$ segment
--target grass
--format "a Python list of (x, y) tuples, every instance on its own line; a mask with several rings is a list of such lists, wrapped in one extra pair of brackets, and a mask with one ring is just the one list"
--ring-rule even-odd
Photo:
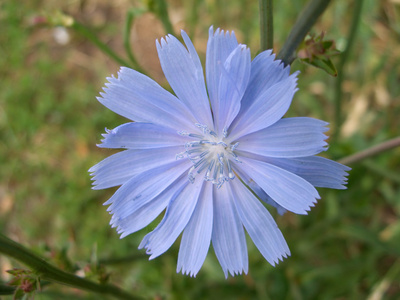
[[(29, 247), (59, 266), (88, 274), (98, 260), (103, 260), (107, 272), (111, 273), (111, 281), (128, 290), (157, 299), (398, 299), (400, 295), (400, 183), (399, 179), (400, 149), (395, 149), (352, 166), (347, 191), (320, 190), (322, 199), (308, 216), (297, 216), (289, 213), (276, 219), (292, 251), (292, 256), (273, 269), (263, 258), (249, 240), (249, 275), (225, 279), (212, 250), (196, 280), (175, 273), (179, 242), (162, 256), (150, 262), (137, 248), (141, 239), (154, 225), (122, 240), (108, 224), (110, 217), (102, 205), (114, 191), (93, 191), (87, 169), (113, 152), (95, 147), (105, 127), (112, 128), (126, 121), (99, 104), (95, 99), (108, 76), (120, 67), (78, 34), (70, 31), (71, 41), (66, 45), (57, 44), (52, 35), (54, 30), (46, 26), (33, 25), (32, 20), (44, 11), (62, 10), (93, 29), (99, 37), (117, 52), (123, 54), (122, 29), (126, 10), (135, 6), (126, 0), (116, 4), (106, 1), (25, 1), (21, 4), (6, 0), (0, 4), (0, 29), (0, 57), (0, 225), (3, 233)], [(394, 1), (378, 1), (366, 0), (357, 36), (345, 68), (342, 98), (344, 122), (342, 130), (327, 152), (330, 158), (337, 159), (399, 135), (400, 121), (400, 46), (398, 42), (400, 27), (400, 6)], [(235, 30), (240, 41), (249, 45), (254, 56), (259, 48), (257, 4), (244, 1), (192, 1), (193, 5), (176, 0), (168, 2), (174, 31), (191, 26), (196, 45), (203, 60), (209, 24)], [(298, 91), (288, 115), (312, 116), (334, 123), (334, 97), (335, 79), (318, 70), (295, 61), (292, 70), (301, 70)], [(137, 18), (133, 29), (132, 46), (142, 67), (165, 85), (154, 52), (154, 39), (165, 34), (160, 23), (149, 13)], [(352, 14), (352, 2), (334, 1), (315, 28), (313, 32), (327, 31), (326, 36), (336, 41), (339, 48), (344, 49)], [(280, 49), (304, 1), (284, 1), (274, 2), (275, 50)], [(98, 299), (96, 295), (52, 285), (36, 295), (36, 299), (61, 299), (61, 292), (67, 298)], [(17, 262), (0, 256), (1, 277), (4, 282), (9, 279), (5, 270), (18, 266)], [(121, 262), (111, 260), (126, 257)]]

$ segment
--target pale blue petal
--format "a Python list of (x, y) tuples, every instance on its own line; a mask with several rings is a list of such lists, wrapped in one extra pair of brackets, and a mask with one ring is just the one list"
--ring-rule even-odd
[(291, 103), (294, 94), (297, 90), (296, 86), (297, 84), (297, 73), (295, 73), (272, 86), (268, 89), (262, 91), (247, 110), (241, 111), (239, 113), (231, 126), (231, 132), (229, 137), (232, 141), (237, 139), (244, 135), (266, 128), (277, 122), (287, 111)]
[(295, 174), (303, 178), (316, 187), (320, 187), (338, 189), (346, 189), (347, 178), (348, 174), (347, 171), (351, 171), (351, 168), (331, 160), (322, 157), (315, 156), (307, 157), (288, 159), (269, 158), (265, 161)]
[(273, 266), (291, 253), (284, 238), (276, 223), (268, 211), (252, 193), (242, 184), (238, 182), (237, 184), (232, 184), (233, 193), (238, 213), (245, 228), (252, 240), (266, 260)]
[(328, 137), (322, 133), (329, 129), (325, 127), (328, 123), (315, 119), (303, 117), (291, 118), (282, 119), (270, 126), (259, 131), (244, 136), (237, 140), (239, 143), (237, 150), (249, 152), (263, 156), (287, 158), (288, 157), (302, 157), (314, 155), (327, 150), (327, 144), (324, 140)]
[(196, 118), (197, 122), (212, 128), (213, 122), (205, 84), (203, 71), (200, 60), (196, 52), (192, 43), (186, 33), (182, 31), (182, 36), (185, 42), (187, 49), (176, 38), (171, 35), (167, 36), (159, 42), (156, 43), (158, 54), (163, 71), (171, 87), (177, 96), (189, 109)]
[(178, 237), (189, 221), (192, 216), (205, 182), (204, 180), (198, 180), (193, 183), (188, 182), (185, 188), (174, 196), (171, 200), (167, 208), (166, 214), (160, 224), (151, 232), (145, 236), (139, 246), (139, 249), (144, 248), (146, 249), (146, 253), (150, 255), (150, 260), (160, 255), (170, 248), (170, 247)]
[(244, 172), (258, 184), (273, 200), (286, 209), (298, 214), (306, 214), (314, 204), (320, 197), (316, 189), (306, 180), (290, 172), (265, 162), (251, 159), (251, 158), (240, 156), (241, 160), (244, 164), (236, 164), (235, 167), (240, 169)]
[(217, 96), (219, 107), (216, 115), (215, 112), (217, 129), (219, 136), (222, 136), (224, 129), (228, 129), (233, 120), (240, 110), (240, 103), (247, 86), (249, 80), (251, 61), (250, 50), (243, 45), (238, 45), (232, 52), (220, 68), (221, 72)]
[(183, 274), (187, 274), (191, 276), (195, 277), (203, 264), (208, 252), (210, 244), (213, 224), (213, 185), (209, 183), (205, 183), (203, 191), (198, 200), (197, 205), (189, 222), (186, 227), (182, 236), (179, 253), (177, 267), (177, 273), (181, 270)]
[(282, 215), (287, 212), (287, 210), (277, 203), (269, 196), (266, 194), (264, 190), (262, 190), (260, 186), (256, 183), (245, 173), (240, 170), (242, 169), (236, 168), (235, 164), (234, 168), (240, 179), (256, 194), (258, 198), (265, 202), (265, 203), (274, 207), (277, 209), (278, 214)]
[(226, 277), (228, 277), (228, 271), (232, 276), (243, 273), (243, 270), (246, 275), (248, 271), (248, 261), (246, 240), (243, 227), (234, 203), (234, 197), (231, 190), (231, 184), (241, 184), (238, 180), (226, 183), (218, 190), (214, 185), (214, 215), (212, 239), (212, 243), (217, 257)]
[(134, 70), (122, 66), (118, 74), (118, 78), (113, 77), (107, 78), (109, 82), (104, 89), (104, 93), (100, 93), (102, 97), (98, 97), (98, 100), (105, 106), (111, 110), (129, 119), (139, 122), (147, 122), (156, 124), (177, 130), (183, 130), (194, 127), (196, 120), (183, 103), (170, 93), (165, 90), (154, 81), (148, 77)]
[(144, 149), (165, 147), (183, 145), (188, 141), (186, 137), (179, 135), (177, 131), (172, 129), (161, 126), (155, 124), (137, 122), (133, 123), (127, 123), (119, 126), (111, 130), (106, 130), (106, 134), (102, 134), (104, 138), (98, 146), (102, 148), (116, 148), (139, 149)]
[(133, 177), (118, 189), (115, 193), (104, 205), (110, 205), (107, 210), (122, 219), (128, 216), (140, 206), (150, 201), (159, 195), (182, 175), (187, 172), (191, 164), (190, 161), (184, 160), (180, 160), (169, 164), (140, 173)]
[(160, 148), (140, 150), (128, 150), (120, 152), (110, 156), (94, 166), (88, 171), (92, 173), (93, 186), (94, 185), (93, 189), (102, 189), (120, 185), (123, 184), (134, 176), (149, 170), (165, 165), (170, 164), (176, 161), (176, 154), (182, 152), (184, 148), (181, 146), (177, 146), (173, 147)]
[(215, 116), (217, 116), (219, 111), (219, 102), (218, 89), (220, 84), (221, 72), (222, 74), (221, 68), (225, 62), (228, 57), (232, 52), (238, 45), (234, 32), (230, 33), (229, 31), (224, 32), (224, 30), (217, 29), (214, 34), (212, 25), (209, 30), (209, 37), (207, 46), (206, 61), (206, 76), (207, 86), (209, 97), (213, 111)]
[(289, 77), (290, 67), (284, 67), (280, 60), (274, 60), (276, 55), (272, 53), (271, 49), (266, 51), (262, 52), (255, 57), (251, 64), (251, 75), (247, 90), (243, 98), (241, 103), (242, 107), (241, 112), (246, 111), (260, 95), (266, 93), (264, 92), (277, 83)]
[(166, 208), (173, 196), (180, 192), (183, 188), (188, 183), (187, 176), (183, 175), (159, 195), (149, 202), (144, 201), (141, 203), (142, 198), (139, 198), (137, 207), (131, 214), (124, 218), (120, 218), (116, 215), (114, 215), (110, 223), (113, 227), (117, 227), (117, 232), (122, 236), (119, 238), (123, 238), (147, 226)]

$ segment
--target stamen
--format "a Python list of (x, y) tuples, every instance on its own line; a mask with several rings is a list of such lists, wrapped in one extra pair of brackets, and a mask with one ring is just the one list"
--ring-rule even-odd
[(236, 142), (233, 146), (232, 144), (230, 148), (231, 150), (232, 151), (233, 151), (238, 147), (239, 143), (240, 142)]
[(229, 160), (227, 160), (228, 176), (231, 180), (235, 178), (235, 176), (233, 172), (232, 173), (232, 169), (231, 164)]
[(226, 126), (223, 130), (223, 135), (225, 139), (228, 135), (228, 132)]
[(197, 174), (203, 174), (204, 181), (211, 181), (218, 189), (222, 187), (225, 182), (235, 178), (235, 174), (232, 167), (232, 161), (241, 162), (235, 152), (236, 148), (238, 147), (239, 143), (232, 144), (226, 143), (224, 139), (228, 136), (228, 132), (227, 128), (224, 128), (222, 133), (223, 137), (218, 137), (217, 133), (201, 123), (196, 123), (195, 126), (201, 129), (204, 135), (200, 134), (190, 133), (186, 131), (178, 131), (179, 135), (193, 138), (197, 140), (187, 142), (184, 145), (186, 151), (176, 154), (176, 159), (180, 159), (187, 157), (193, 164), (188, 172), (188, 178), (191, 183), (193, 183)]

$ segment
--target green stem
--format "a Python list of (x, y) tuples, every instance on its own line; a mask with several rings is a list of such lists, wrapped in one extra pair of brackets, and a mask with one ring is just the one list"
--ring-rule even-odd
[(107, 284), (99, 284), (63, 271), (51, 265), (41, 258), (26, 248), (19, 244), (0, 234), (0, 252), (9, 256), (19, 261), (28, 266), (38, 274), (42, 278), (46, 280), (93, 292), (113, 296), (119, 299), (142, 299), (124, 291), (113, 285)]
[(274, 48), (273, 47), (273, 0), (259, 0), (260, 22), (260, 35), (261, 51)]
[(336, 79), (335, 94), (334, 100), (335, 106), (335, 121), (336, 127), (334, 139), (336, 138), (340, 131), (342, 120), (341, 112), (342, 102), (342, 83), (344, 79), (344, 67), (347, 61), (349, 54), (354, 43), (355, 38), (358, 27), (361, 17), (361, 12), (362, 8), (363, 0), (355, 0), (355, 6), (352, 10), (352, 17), (353, 17), (349, 32), (347, 39), (347, 44), (345, 49), (341, 55), (340, 60), (337, 66), (338, 75)]
[(371, 147), (364, 150), (343, 158), (338, 161), (339, 162), (343, 164), (353, 164), (357, 162), (361, 161), (367, 158), (377, 155), (381, 153), (397, 147), (400, 147), (400, 137), (397, 137), (392, 139)]
[(311, 28), (316, 22), (319, 17), (325, 10), (328, 6), (331, 0), (310, 0), (310, 1), (303, 10), (300, 14), (294, 25), (292, 30), (277, 57), (279, 59), (283, 61), (285, 65), (289, 65), (293, 62), (296, 57), (295, 52), (299, 45), (300, 45)]
[(160, 19), (165, 29), (167, 34), (171, 34), (175, 36), (172, 24), (171, 23), (168, 12), (167, 4), (165, 0), (157, 0), (157, 9), (156, 13)]
[(126, 19), (123, 36), (123, 41), (124, 47), (129, 59), (134, 66), (135, 70), (144, 74), (146, 74), (145, 73), (142, 68), (141, 68), (132, 51), (130, 40), (131, 32), (132, 27), (135, 16), (136, 15), (134, 10), (128, 10), (126, 17)]
[(199, 17), (198, 9), (200, 2), (199, 0), (193, 0), (189, 2), (188, 3), (189, 6), (187, 15), (189, 16), (188, 23), (189, 30), (188, 30), (190, 38), (193, 40), (195, 33), (196, 24), (198, 24), (198, 15)]
[(71, 27), (75, 30), (80, 34), (89, 40), (102, 51), (106, 54), (111, 58), (121, 65), (129, 67), (133, 67), (130, 63), (126, 61), (117, 54), (109, 47), (104, 43), (98, 39), (96, 35), (93, 32), (83, 25), (75, 21)]

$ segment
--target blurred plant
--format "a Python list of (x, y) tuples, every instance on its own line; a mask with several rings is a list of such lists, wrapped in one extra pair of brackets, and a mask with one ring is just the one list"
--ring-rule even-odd
[(36, 291), (41, 291), (40, 282), (40, 278), (33, 272), (29, 270), (21, 269), (14, 269), (6, 271), (14, 277), (8, 282), (9, 287), (10, 286), (16, 287), (14, 294), (13, 299), (33, 299)]
[(324, 40), (324, 31), (319, 36), (311, 35), (306, 39), (300, 48), (298, 55), (300, 61), (306, 63), (315, 67), (323, 70), (332, 76), (337, 76), (337, 71), (330, 57), (340, 54), (340, 51), (336, 49), (334, 40)]

